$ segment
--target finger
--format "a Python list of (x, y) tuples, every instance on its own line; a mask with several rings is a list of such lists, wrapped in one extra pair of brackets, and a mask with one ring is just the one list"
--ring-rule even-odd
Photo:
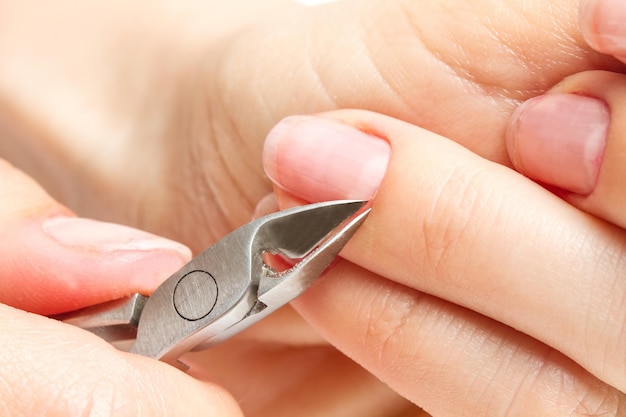
[(347, 262), (342, 262), (293, 304), (331, 342), (402, 395), (436, 416), (480, 416), (501, 417), (518, 415), (531, 416), (571, 416), (594, 415), (617, 416), (623, 414), (626, 398), (619, 391), (606, 385), (555, 350), (515, 330), (462, 307), (387, 280)]
[[(283, 117), (296, 113), (305, 114), (339, 108), (361, 108), (387, 114), (439, 133), (492, 160), (509, 162), (502, 138), (513, 104), (547, 90), (565, 75), (592, 68), (624, 68), (612, 59), (589, 50), (580, 38), (576, 13), (571, 0), (545, 1), (490, 0), (474, 2), (400, 1), (366, 1), (333, 2), (252, 26), (218, 51), (212, 51), (206, 66), (204, 91), (210, 91), (210, 110), (220, 136), (238, 138), (224, 143), (224, 148), (234, 155), (241, 155), (241, 142), (251, 144), (253, 152), (258, 150), (264, 134)], [(224, 171), (229, 165), (220, 167), (217, 159), (213, 165)], [(197, 168), (199, 172), (207, 172), (205, 164)], [(204, 158), (194, 158), (190, 163), (203, 162)], [(246, 166), (238, 166), (239, 172), (245, 172)], [(259, 192), (253, 201), (264, 195)], [(203, 94), (201, 103), (207, 102)]]
[(279, 210), (278, 204), (275, 196), (272, 192), (260, 199), (255, 208), (252, 214), (252, 218), (255, 219), (259, 218), (263, 216), (268, 215), (275, 212)]
[(218, 387), (192, 378), (170, 366), (138, 356), (120, 352), (94, 335), (55, 321), (0, 305), (0, 326), (4, 334), (0, 341), (0, 387), (0, 415), (18, 417), (25, 416), (151, 416), (164, 415), (199, 416), (213, 415), (230, 417), (241, 415), (233, 399)]
[[(622, 332), (626, 316), (626, 283), (623, 279), (626, 240), (621, 229), (612, 227), (573, 207), (510, 169), (483, 159), (452, 142), (410, 125), (379, 115), (354, 110), (329, 114), (343, 123), (317, 118), (303, 120), (284, 129), (280, 127), (268, 136), (268, 152), (264, 160), (269, 176), (300, 198), (311, 202), (323, 197), (325, 189), (335, 199), (337, 189), (372, 190), (372, 179), (385, 175), (381, 188), (377, 191), (372, 214), (344, 252), (345, 256), (356, 263), (394, 281), (456, 303), (493, 318), (540, 340), (570, 357), (604, 381), (625, 390), (623, 353), (626, 348)], [(368, 157), (354, 149), (375, 138), (387, 138), (392, 149), (390, 162), (385, 174), (375, 161), (379, 155)], [(354, 154), (359, 154), (362, 168), (356, 176), (343, 172), (353, 166), (349, 161)], [(291, 159), (291, 154), (308, 160)]]
[(0, 302), (25, 310), (42, 314), (54, 314), (121, 297), (137, 292), (148, 294), (161, 282), (191, 257), (188, 249), (179, 244), (144, 232), (119, 225), (78, 218), (51, 198), (32, 180), (5, 162), (0, 161), (0, 255)]
[(579, 8), (579, 15), (581, 31), (586, 42), (596, 50), (602, 53), (614, 56), (622, 61), (626, 62), (626, 28), (623, 23), (626, 22), (626, 3), (620, 0), (581, 0)]
[(507, 144), (514, 166), (521, 172), (534, 179), (563, 189), (566, 193), (558, 192), (576, 206), (622, 227), (626, 227), (626, 193), (623, 188), (623, 179), (626, 175), (626, 164), (624, 158), (626, 151), (626, 75), (608, 72), (592, 71), (570, 76), (546, 94), (530, 100), (523, 104), (512, 118), (507, 134)]

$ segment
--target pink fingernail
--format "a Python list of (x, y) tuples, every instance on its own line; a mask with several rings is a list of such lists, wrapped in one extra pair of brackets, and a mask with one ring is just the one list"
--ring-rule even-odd
[(626, 54), (626, 2), (623, 0), (583, 0), (580, 4), (580, 25), (581, 31), (587, 43), (595, 49), (607, 54), (622, 55)]
[(580, 194), (587, 194), (593, 191), (597, 180), (607, 138), (610, 120), (609, 108), (604, 101), (589, 97), (572, 94), (548, 94), (529, 100), (520, 106), (513, 116), (507, 132), (507, 146), (515, 167), (521, 172), (536, 180)]
[(341, 123), (320, 117), (294, 116), (282, 120), (269, 134), (265, 144), (263, 155), (264, 166), (267, 174), (277, 185), (300, 198), (310, 202), (341, 199), (369, 199), (374, 196), (385, 174), (390, 154), (390, 147), (387, 141)]
[(173, 252), (186, 262), (191, 256), (190, 250), (182, 244), (129, 227), (121, 225), (82, 218), (70, 217), (53, 217), (43, 222), (43, 228), (46, 233), (59, 243), (66, 246), (99, 252), (130, 251), (147, 251), (162, 250)]

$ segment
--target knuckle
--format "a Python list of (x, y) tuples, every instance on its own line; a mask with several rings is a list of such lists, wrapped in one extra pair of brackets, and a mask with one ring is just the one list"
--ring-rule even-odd
[(578, 393), (578, 397), (574, 399), (574, 408), (569, 417), (612, 417), (623, 416), (625, 411), (623, 404), (623, 399), (619, 398), (623, 395), (611, 388), (607, 386), (596, 390), (592, 390)]
[(517, 394), (517, 399), (521, 402), (532, 397), (539, 402), (534, 404), (540, 409), (544, 410), (553, 409), (553, 415), (562, 415), (568, 417), (611, 417), (624, 416), (626, 411), (623, 393), (597, 379), (571, 363), (567, 364), (559, 353), (555, 351), (551, 351), (537, 372), (526, 377), (531, 379), (528, 384), (522, 383), (519, 387), (527, 387)]
[(120, 360), (111, 363), (110, 369), (116, 369), (108, 377), (104, 378), (93, 375), (93, 377), (86, 377), (81, 373), (76, 373), (70, 368), (62, 379), (64, 382), (54, 392), (50, 392), (46, 401), (48, 409), (56, 410), (58, 415), (89, 417), (135, 417), (144, 415), (137, 398), (133, 396), (134, 390), (129, 389), (128, 382), (135, 378), (120, 379), (120, 373), (124, 368)]
[(425, 251), (426, 268), (431, 270), (439, 279), (444, 279), (448, 276), (454, 276), (450, 270), (453, 265), (461, 265), (470, 254), (468, 249), (479, 243), (482, 238), (497, 221), (500, 206), (498, 198), (485, 185), (489, 180), (482, 169), (469, 163), (456, 165), (449, 170), (446, 177), (439, 183), (432, 199), (424, 212), (418, 216), (420, 223), (416, 229), (421, 233), (421, 239), (414, 239), (415, 245), (414, 252)]
[(130, 394), (130, 390), (117, 386), (110, 382), (97, 383), (86, 397), (85, 408), (86, 413), (82, 414), (92, 417), (123, 417), (140, 416), (145, 415), (139, 406), (140, 402)]
[[(387, 369), (400, 370), (414, 367), (415, 352), (419, 347), (411, 333), (414, 329), (419, 328), (414, 322), (420, 316), (416, 310), (419, 308), (421, 293), (396, 291), (393, 286), (376, 293), (376, 297), (368, 297), (368, 301), (365, 314), (359, 315), (365, 319), (363, 340), (364, 346), (376, 366), (383, 366)], [(411, 367), (406, 363), (410, 361)]]

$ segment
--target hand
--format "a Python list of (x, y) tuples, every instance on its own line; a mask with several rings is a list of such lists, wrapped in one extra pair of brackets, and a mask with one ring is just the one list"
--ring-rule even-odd
[(563, 76), (589, 69), (624, 69), (623, 64), (590, 50), (581, 39), (573, 0), (519, 2), (494, 0), (472, 3), (431, 1), (413, 2), (345, 1), (314, 8), (298, 8), (286, 0), (262, 1), (238, 0), (225, 7), (222, 1), (113, 3), (93, 7), (74, 0), (65, 0), (50, 7), (24, 2), (4, 2), (1, 17), (0, 57), (6, 63), (0, 76), (3, 127), (8, 139), (0, 143), (0, 151), (39, 180), (47, 190), (84, 215), (123, 222), (181, 240), (197, 252), (248, 219), (257, 201), (270, 190), (259, 163), (263, 137), (283, 116), (350, 107), (363, 108), (394, 116), (442, 134), (495, 161), (509, 162), (502, 139), (508, 116), (519, 102), (545, 91)]
[(274, 179), (281, 206), (337, 198), (374, 197), (373, 212), (342, 254), (349, 262), (342, 263), (295, 303), (299, 312), (329, 341), (404, 396), (435, 416), (586, 415), (623, 415), (625, 400), (623, 323), (626, 319), (626, 286), (622, 285), (626, 244), (626, 231), (577, 209), (512, 170), (482, 158), (443, 137), (386, 116), (360, 111), (337, 111), (318, 117), (289, 118), (277, 126), (268, 137), (264, 159), (268, 175)]
[[(84, 215), (115, 220), (180, 239), (197, 251), (248, 219), (257, 201), (270, 190), (260, 165), (261, 143), (266, 131), (284, 115), (348, 107), (372, 109), (419, 124), (447, 136), (492, 159), (507, 162), (502, 137), (508, 116), (518, 102), (545, 90), (564, 75), (588, 69), (619, 69), (623, 65), (589, 50), (579, 38), (572, 0), (526, 2), (522, 11), (516, 1), (495, 1), (478, 4), (429, 2), (345, 2), (312, 9), (277, 10), (286, 5), (268, 5), (255, 25), (246, 26), (253, 18), (235, 19), (210, 2), (184, 3), (186, 10), (167, 3), (106, 4), (96, 10), (72, 0), (48, 9), (25, 2), (4, 3), (0, 54), (7, 64), (0, 75), (3, 128), (11, 140), (0, 141), (0, 150), (38, 178), (50, 191)], [(252, 415), (303, 414), (301, 403), (321, 405), (307, 412), (327, 415), (352, 403), (354, 414), (389, 415), (407, 406), (342, 356), (287, 311), (236, 340), (201, 357), (214, 378), (225, 384)], [(249, 7), (256, 2), (238, 2)], [(285, 346), (278, 356), (276, 346)]]
[(0, 416), (64, 416), (97, 415), (133, 416), (172, 415), (199, 416), (212, 415), (232, 417), (241, 415), (235, 401), (219, 386), (197, 380), (161, 363), (118, 351), (100, 338), (74, 327), (24, 311), (52, 314), (89, 305), (103, 298), (118, 298), (133, 292), (147, 292), (188, 260), (191, 253), (184, 246), (128, 227), (79, 218), (48, 196), (37, 184), (4, 161), (0, 160), (0, 253), (0, 326), (2, 333), (0, 340), (0, 386)]
[[(375, 194), (387, 168), (390, 151), (392, 158), (382, 186), (375, 199), (375, 210), (366, 230), (356, 236), (359, 246), (345, 256), (380, 275), (344, 263), (296, 304), (326, 337), (397, 390), (436, 415), (623, 415), (624, 400), (622, 323), (626, 317), (622, 279), (625, 231), (590, 218), (526, 183), (512, 173), (487, 162), (430, 133), (378, 115), (355, 113), (326, 114), (342, 124), (311, 118), (292, 118), (280, 123), (266, 142), (265, 164), (283, 205), (329, 198), (366, 198)], [(524, 173), (558, 189), (556, 193), (579, 208), (624, 228), (623, 156), (625, 151), (624, 75), (593, 71), (572, 75), (543, 96), (524, 103), (511, 120), (506, 140), (514, 165)], [(594, 30), (622, 27), (600, 24), (620, 14), (616, 9), (602, 10), (600, 1), (583, 3), (583, 32), (592, 39)], [(612, 46), (610, 51), (623, 61), (625, 53)]]

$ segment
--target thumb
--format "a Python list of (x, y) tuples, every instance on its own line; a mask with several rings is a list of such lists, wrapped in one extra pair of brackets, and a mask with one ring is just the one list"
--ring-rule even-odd
[(0, 302), (28, 311), (47, 315), (75, 309), (128, 295), (135, 292), (148, 293), (189, 259), (190, 253), (187, 248), (177, 243), (132, 228), (77, 217), (66, 208), (55, 201), (31, 179), (4, 161), (0, 160), (0, 290)]
[(0, 326), (3, 330), (3, 336), (0, 340), (0, 378), (3, 388), (0, 392), (0, 415), (18, 417), (34, 416), (65, 417), (82, 416), (141, 417), (166, 415), (179, 416), (242, 416), (232, 397), (218, 387), (195, 379), (168, 365), (142, 357), (121, 352), (92, 334), (62, 323), (5, 306), (0, 305)]

